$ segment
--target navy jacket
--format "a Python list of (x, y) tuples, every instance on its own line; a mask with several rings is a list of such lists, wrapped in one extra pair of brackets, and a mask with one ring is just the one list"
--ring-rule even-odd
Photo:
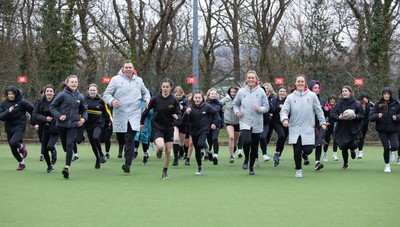
[[(63, 91), (58, 94), (54, 99), (50, 105), (50, 110), (52, 114), (56, 119), (56, 126), (66, 128), (71, 128), (78, 127), (77, 124), (81, 117), (87, 121), (88, 117), (87, 110), (87, 105), (83, 97), (77, 89), (74, 92), (67, 87), (65, 87)], [(59, 120), (61, 115), (65, 115), (68, 117), (63, 121)]]
[[(21, 92), (16, 86), (10, 86), (6, 88), (4, 95), (6, 98), (0, 105), (0, 120), (5, 122), (5, 133), (13, 133), (19, 131), (25, 132), (27, 119), (26, 116), (26, 111), (31, 115), (34, 108), (32, 104), (23, 98)], [(6, 97), (9, 91), (13, 92), (15, 96), (15, 99), (11, 101)], [(14, 110), (11, 112), (9, 112), (9, 108), (14, 105)]]
[(203, 102), (198, 106), (194, 105), (190, 106), (191, 110), (190, 114), (184, 113), (183, 119), (183, 123), (189, 122), (190, 135), (194, 137), (201, 135), (203, 133), (208, 133), (210, 128), (211, 123), (216, 125), (216, 126), (220, 125), (221, 120), (217, 111), (217, 110), (207, 103)]

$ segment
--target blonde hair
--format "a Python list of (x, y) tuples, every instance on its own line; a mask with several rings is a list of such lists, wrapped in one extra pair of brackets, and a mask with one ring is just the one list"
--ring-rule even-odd
[(248, 74), (254, 74), (256, 78), (257, 81), (256, 82), (260, 81), (259, 80), (259, 78), (256, 72), (257, 71), (251, 70), (249, 70), (245, 75), (245, 80), (247, 80)]
[(207, 91), (206, 96), (207, 94), (207, 98), (209, 98), (209, 96), (211, 92), (211, 91), (215, 91), (217, 94), (217, 90), (215, 88), (211, 88)]
[(176, 86), (174, 90), (174, 93), (179, 93), (183, 95), (185, 95), (185, 93), (182, 87), (180, 86)]
[(268, 88), (268, 89), (271, 93), (270, 94), (276, 95), (276, 92), (275, 92), (273, 87), (272, 84), (267, 82), (268, 83), (265, 83), (263, 84), (264, 88)]

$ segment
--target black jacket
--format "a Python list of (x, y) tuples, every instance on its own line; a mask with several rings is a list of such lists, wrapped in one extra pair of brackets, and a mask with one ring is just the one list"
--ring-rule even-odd
[(97, 96), (93, 98), (89, 96), (85, 97), (85, 101), (87, 104), (87, 110), (88, 116), (87, 120), (84, 125), (86, 129), (90, 129), (96, 127), (104, 127), (106, 122), (110, 122), (109, 118), (111, 113), (108, 109), (107, 104), (101, 99), (99, 95), (95, 95)]
[(206, 102), (214, 108), (217, 112), (218, 113), (221, 120), (219, 121), (222, 122), (218, 125), (216, 125), (218, 129), (219, 128), (223, 128), (224, 119), (224, 115), (223, 108), (222, 110), (223, 104), (217, 99), (207, 99), (207, 101)]
[[(10, 86), (6, 88), (4, 95), (6, 98), (0, 105), (0, 120), (5, 122), (5, 133), (13, 133), (19, 131), (25, 132), (27, 120), (26, 115), (26, 111), (31, 115), (34, 108), (32, 104), (23, 98), (21, 92), (16, 86)], [(15, 96), (15, 100), (9, 100), (7, 95), (9, 91), (13, 92)], [(9, 109), (12, 106), (14, 106), (14, 109), (10, 114)], [(33, 124), (33, 121), (30, 122)]]
[(157, 95), (152, 97), (148, 105), (143, 112), (140, 121), (140, 125), (144, 125), (145, 118), (146, 118), (150, 110), (153, 109), (153, 114), (151, 122), (152, 128), (164, 131), (174, 131), (174, 119), (171, 115), (175, 114), (179, 117), (181, 117), (180, 105), (178, 101), (173, 94), (169, 94), (167, 97), (163, 97), (161, 92)]
[[(375, 127), (376, 131), (380, 132), (391, 133), (395, 133), (399, 131), (400, 113), (400, 103), (396, 100), (394, 100), (387, 102), (383, 100), (379, 100), (374, 106), (371, 111), (369, 117), (370, 121), (376, 123)], [(378, 117), (379, 112), (383, 114), (382, 118), (378, 118)], [(394, 114), (397, 118), (395, 121), (391, 118)]]
[[(338, 104), (336, 104), (330, 114), (330, 116), (333, 120), (337, 122), (336, 128), (334, 134), (334, 140), (342, 150), (342, 147), (346, 146), (353, 150), (357, 147), (359, 143), (362, 138), (362, 123), (364, 116), (364, 110), (359, 102), (356, 101), (353, 96), (348, 99), (341, 98)], [(356, 118), (352, 120), (340, 120), (339, 115), (348, 109), (353, 109), (356, 114)]]
[[(52, 114), (56, 119), (56, 126), (66, 128), (71, 128), (78, 127), (77, 124), (81, 117), (87, 121), (88, 116), (87, 111), (87, 105), (84, 98), (78, 90), (73, 91), (66, 86), (63, 91), (59, 93), (54, 99), (50, 105), (50, 110)], [(61, 115), (65, 115), (68, 117), (63, 121), (59, 120)]]
[(208, 133), (210, 128), (210, 125), (213, 124), (217, 126), (220, 125), (221, 120), (217, 111), (217, 110), (207, 103), (203, 102), (199, 106), (195, 105), (192, 105), (190, 114), (184, 113), (183, 119), (183, 123), (189, 122), (190, 134), (193, 137), (201, 135), (203, 133)]
[[(56, 121), (50, 111), (50, 104), (52, 100), (51, 101), (47, 101), (46, 96), (42, 96), (35, 105), (33, 110), (32, 117), (36, 123), (42, 126), (47, 125), (50, 129), (51, 127), (51, 132), (53, 133), (57, 132), (56, 125), (55, 126)], [(49, 122), (46, 120), (48, 116), (53, 117), (53, 121)]]

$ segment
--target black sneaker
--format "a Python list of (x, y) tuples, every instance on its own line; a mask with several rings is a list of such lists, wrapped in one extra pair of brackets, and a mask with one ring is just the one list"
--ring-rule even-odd
[(70, 174), (69, 169), (68, 167), (64, 167), (62, 171), (63, 177), (66, 179), (70, 178), (69, 177), (69, 172)]
[(122, 158), (122, 153), (118, 153), (118, 157), (117, 155), (118, 158)]
[(278, 151), (277, 153), (276, 151), (273, 157), (274, 163), (274, 167), (278, 167), (280, 164), (280, 160), (278, 159), (280, 159)]
[(167, 173), (167, 171), (163, 171), (162, 174), (162, 179), (165, 180), (169, 180), (170, 179)]
[(350, 151), (351, 154), (351, 158), (354, 159), (356, 158), (356, 152), (354, 150)]
[(102, 164), (107, 162), (107, 160), (105, 156), (100, 156), (100, 161)]
[(45, 171), (48, 173), (50, 173), (54, 171), (54, 170), (53, 166), (48, 166), (47, 170)]
[(110, 157), (109, 153), (106, 153), (105, 157), (108, 159), (110, 159)]
[(254, 169), (250, 168), (249, 171), (249, 175), (255, 175)]
[(179, 162), (178, 163), (178, 158), (175, 158), (172, 165), (174, 166), (178, 166)]
[(190, 166), (190, 160), (187, 158), (185, 161), (185, 166)]
[(310, 163), (308, 159), (308, 157), (303, 151), (302, 156), (303, 160), (304, 160), (303, 164), (305, 165), (309, 165)]
[(101, 164), (101, 158), (96, 158), (95, 169), (100, 169), (101, 165), (100, 162)]
[(135, 160), (137, 158), (138, 154), (137, 150), (136, 152), (135, 150), (133, 153), (133, 160)]
[(53, 150), (51, 153), (51, 161), (52, 165), (56, 165), (55, 164), (57, 161), (57, 150)]
[(211, 152), (209, 152), (207, 153), (208, 159), (209, 161), (213, 161), (213, 156)]
[(144, 165), (146, 165), (148, 161), (148, 157), (149, 156), (145, 155), (142, 157), (142, 161)]
[(348, 164), (344, 164), (342, 167), (343, 170), (347, 170), (348, 168)]
[(238, 156), (238, 158), (242, 158), (243, 157), (242, 153), (239, 153)]
[(72, 161), (77, 162), (79, 161), (79, 157), (78, 156), (74, 156)]
[(213, 157), (213, 163), (214, 165), (218, 165), (218, 157)]
[(122, 170), (126, 173), (130, 173), (130, 166), (129, 166), (125, 164), (122, 166)]
[(318, 162), (315, 164), (315, 170), (317, 171), (322, 169), (323, 167), (324, 169), (324, 165), (322, 163)]

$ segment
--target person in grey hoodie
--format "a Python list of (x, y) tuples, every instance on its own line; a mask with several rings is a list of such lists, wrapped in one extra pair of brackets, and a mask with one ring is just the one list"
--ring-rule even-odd
[(143, 82), (142, 78), (138, 77), (131, 61), (126, 59), (123, 69), (120, 70), (117, 75), (112, 78), (104, 93), (103, 98), (107, 104), (113, 107), (113, 131), (117, 133), (124, 133), (126, 151), (125, 152), (125, 164), (121, 167), (125, 173), (129, 173), (132, 162), (134, 150), (134, 139), (135, 135), (140, 129), (141, 107), (140, 107), (142, 98), (148, 106), (150, 98), (150, 94)]
[[(233, 102), (233, 108), (236, 115), (239, 119), (241, 134), (243, 141), (243, 147), (245, 158), (242, 168), (246, 170), (249, 166), (249, 174), (254, 176), (254, 163), (257, 156), (258, 148), (260, 140), (260, 135), (263, 130), (263, 114), (269, 111), (268, 99), (263, 89), (259, 85), (258, 81), (259, 81), (258, 77), (255, 71), (250, 70), (246, 74), (245, 78), (246, 86), (239, 90)], [(249, 157), (250, 159), (250, 165), (248, 166)]]
[(221, 101), (222, 104), (225, 105), (224, 117), (224, 121), (228, 135), (229, 138), (228, 143), (230, 155), (230, 159), (229, 161), (230, 163), (234, 163), (234, 156), (238, 142), (240, 133), (239, 123), (239, 119), (238, 118), (235, 114), (233, 110), (233, 101), (239, 89), (236, 87), (230, 87), (227, 92), (227, 93), (226, 97), (222, 98)]
[(302, 156), (311, 154), (315, 143), (315, 131), (314, 127), (315, 123), (315, 116), (316, 116), (321, 127), (325, 130), (326, 126), (325, 118), (318, 98), (316, 94), (307, 89), (306, 84), (306, 77), (302, 74), (298, 74), (295, 79), (295, 90), (289, 95), (288, 95), (280, 112), (280, 119), (284, 127), (289, 127), (289, 144), (293, 144), (295, 167), (296, 171), (295, 178), (302, 178), (302, 165), (301, 167)]

